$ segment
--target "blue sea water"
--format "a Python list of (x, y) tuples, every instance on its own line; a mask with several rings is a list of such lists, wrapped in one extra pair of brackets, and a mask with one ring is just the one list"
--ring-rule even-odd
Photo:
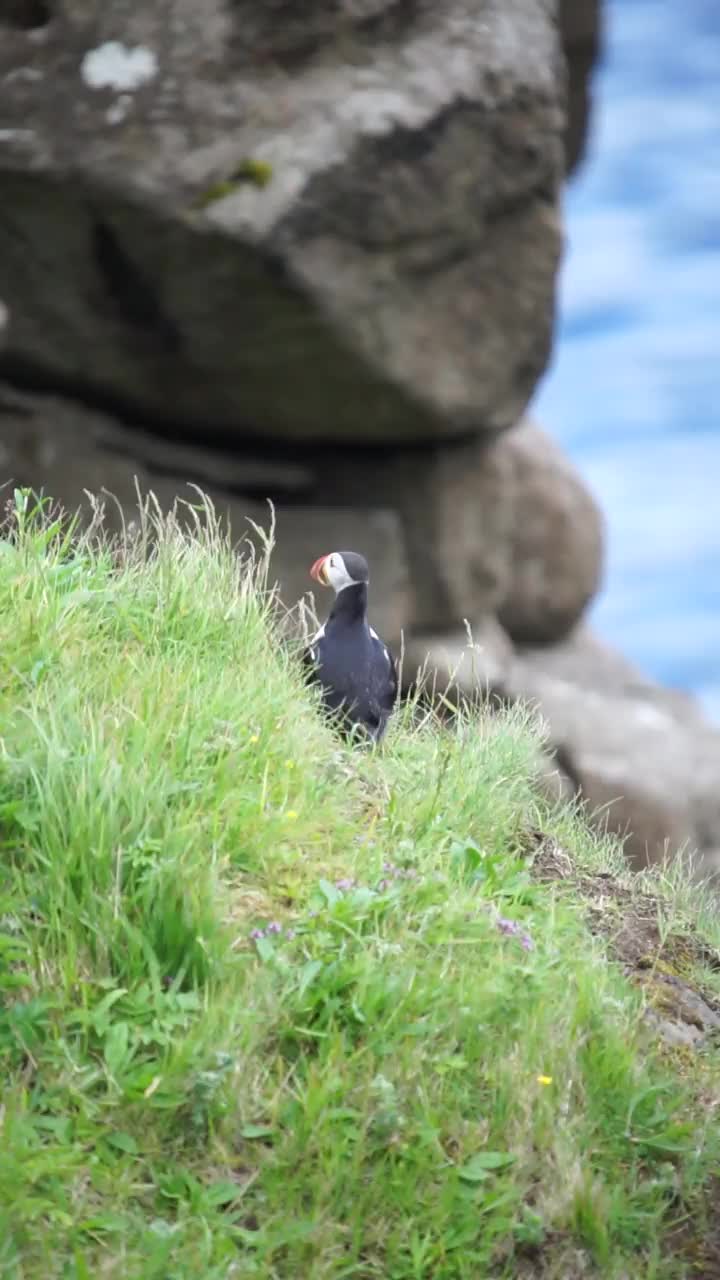
[(608, 522), (607, 583), (590, 616), (598, 632), (660, 681), (695, 692), (714, 719), (720, 720), (720, 191), (720, 0), (608, 0), (604, 58), (596, 75), (593, 123), (585, 160), (566, 195), (566, 254), (560, 282), (558, 327), (554, 361), (535, 398), (532, 411), (561, 439), (600, 501)]

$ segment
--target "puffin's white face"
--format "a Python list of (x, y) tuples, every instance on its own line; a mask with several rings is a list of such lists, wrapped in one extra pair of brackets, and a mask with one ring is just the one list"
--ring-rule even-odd
[(342, 555), (338, 553), (332, 553), (327, 558), (323, 567), (326, 579), (333, 588), (336, 594), (345, 588), (354, 584), (354, 580), (349, 573)]
[(337, 551), (318, 559), (312, 567), (310, 572), (314, 579), (324, 585), (328, 585), (333, 588), (336, 595), (347, 587), (360, 583), (363, 579), (359, 577), (355, 579), (351, 574), (342, 555)]

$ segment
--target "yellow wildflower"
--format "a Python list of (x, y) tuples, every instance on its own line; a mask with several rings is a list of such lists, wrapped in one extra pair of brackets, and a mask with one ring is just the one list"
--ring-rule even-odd
[(537, 1076), (537, 1083), (543, 1086), (549, 1086), (552, 1082), (552, 1077), (547, 1075), (541, 1075), (543, 1074)]
[(291, 809), (286, 811), (286, 815), (285, 815), (288, 820), (295, 820), (299, 817), (297, 811)]

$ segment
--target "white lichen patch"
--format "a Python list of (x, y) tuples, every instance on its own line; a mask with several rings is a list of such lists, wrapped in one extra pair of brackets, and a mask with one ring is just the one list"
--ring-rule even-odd
[(106, 113), (106, 118), (109, 125), (114, 126), (121, 124), (126, 118), (132, 106), (133, 100), (131, 95), (126, 93), (120, 95), (110, 107)]
[(110, 88), (124, 92), (133, 91), (154, 78), (158, 70), (158, 61), (154, 52), (143, 46), (129, 48), (117, 41), (109, 41), (87, 52), (82, 61), (80, 71), (84, 82), (92, 89)]
[(35, 136), (32, 130), (23, 128), (13, 129), (8, 129), (2, 128), (0, 131), (0, 145), (17, 143), (22, 144), (26, 144), (32, 142)]
[(10, 84), (18, 82), (35, 82), (43, 78), (43, 73), (39, 68), (28, 66), (24, 66), (13, 69), (4, 76), (5, 83)]

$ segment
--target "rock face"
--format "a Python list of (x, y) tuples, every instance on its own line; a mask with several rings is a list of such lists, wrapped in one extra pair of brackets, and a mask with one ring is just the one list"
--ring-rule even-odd
[[(601, 527), (594, 502), (557, 447), (534, 425), (526, 422), (492, 442), (384, 456), (308, 450), (299, 462), (272, 453), (236, 454), (172, 442), (58, 397), (5, 389), (0, 396), (0, 475), (51, 493), (56, 500), (73, 508), (83, 501), (84, 491), (110, 490), (128, 514), (137, 501), (135, 475), (142, 491), (151, 488), (166, 507), (189, 479), (231, 513), (237, 535), (247, 530), (246, 514), (263, 525), (269, 520), (265, 498), (272, 497), (279, 515), (278, 558), (292, 550), (306, 572), (298, 547), (326, 549), (359, 543), (374, 569), (393, 559), (395, 545), (403, 572), (373, 586), (388, 638), (398, 641), (403, 627), (414, 667), (424, 662), (423, 643), (437, 655), (445, 685), (457, 654), (466, 680), (496, 687), (515, 638), (529, 638), (536, 642), (562, 638), (581, 615), (597, 581), (601, 564)], [(357, 519), (361, 511), (383, 512), (385, 544)], [(286, 561), (279, 572), (288, 605), (297, 580)], [(469, 625), (485, 657), (463, 655)], [(325, 526), (317, 528), (316, 511), (324, 511)], [(282, 533), (292, 525), (287, 545)]]
[[(268, 462), (249, 462), (195, 446), (176, 447), (155, 438), (127, 432), (120, 422), (54, 396), (31, 395), (0, 386), (0, 481), (32, 486), (72, 513), (79, 508), (90, 514), (87, 492), (101, 496), (105, 489), (105, 523), (111, 532), (137, 516), (138, 489), (145, 494), (152, 489), (162, 510), (171, 511), (177, 499), (198, 503), (197, 491), (188, 487), (188, 481), (201, 485), (223, 520), (227, 520), (238, 543), (247, 540), (260, 549), (261, 543), (249, 521), (268, 531), (273, 518), (267, 503), (246, 493), (280, 485), (289, 496), (301, 494), (308, 478), (302, 468)], [(269, 586), (277, 583), (283, 603), (290, 609), (312, 590), (309, 568), (320, 553), (346, 545), (362, 546), (373, 568), (372, 609), (374, 626), (397, 648), (409, 623), (411, 597), (401, 523), (396, 513), (377, 507), (337, 510), (294, 503), (275, 506), (275, 547), (271, 557)], [(330, 605), (324, 593), (314, 595), (320, 614)]]
[[(527, 422), (499, 441), (494, 451), (506, 457), (507, 476), (503, 489), (509, 497), (509, 518), (506, 523), (506, 549), (507, 577), (498, 604), (499, 619), (514, 641), (548, 642), (560, 639), (569, 632), (599, 588), (603, 565), (604, 528), (598, 506), (568, 459), (546, 433)], [(477, 504), (492, 500), (489, 485), (487, 493), (477, 493)]]
[(560, 20), (563, 44), (568, 73), (568, 89), (566, 141), (566, 161), (568, 172), (572, 172), (579, 164), (583, 156), (591, 109), (592, 94), (591, 90), (593, 69), (600, 53), (602, 17), (600, 0), (560, 0)]
[(2, 103), (0, 285), (14, 321), (4, 368), (181, 430), (281, 439), (400, 442), (506, 428), (519, 418), (548, 357), (560, 236), (557, 200), (563, 165), (564, 92), (560, 44), (552, 0), (359, 0), (153, 0), (89, 6), (82, 0), (40, 6), (37, 22), (0, 26), (0, 99)]
[(27, 484), (71, 508), (104, 488), (108, 523), (132, 519), (140, 490), (152, 489), (164, 509), (205, 489), (238, 540), (269, 524), (268, 497), (275, 503), (277, 542), (270, 570), (288, 607), (308, 592), (308, 565), (322, 552), (355, 545), (371, 562), (373, 624), (397, 648), (403, 640), (406, 686), (425, 663), (445, 706), (460, 695), (532, 702), (548, 726), (548, 746), (538, 760), (538, 783), (549, 795), (583, 797), (592, 821), (621, 835), (636, 867), (682, 847), (699, 850), (702, 870), (720, 872), (720, 740), (688, 701), (654, 687), (584, 630), (582, 616), (603, 575), (603, 526), (593, 498), (553, 440), (522, 415), (548, 355), (561, 230), (557, 209), (562, 172), (578, 162), (587, 120), (588, 80), (599, 37), (599, 0), (276, 0), (113, 0), (0, 0), (0, 409), (0, 483)]
[(569, 461), (555, 443), (533, 423), (527, 420), (490, 441), (482, 439), (419, 451), (394, 450), (391, 454), (323, 450), (314, 461), (319, 492), (335, 504), (363, 504), (368, 494), (401, 512), (415, 594), (412, 624), (416, 631), (436, 632), (472, 624), (496, 614), (512, 640), (542, 642), (561, 638), (569, 632), (598, 588), (603, 566), (603, 523), (595, 501)]
[(584, 904), (586, 920), (592, 933), (602, 938), (610, 954), (634, 984), (644, 989), (643, 1021), (652, 1038), (661, 1038), (672, 1046), (699, 1047), (720, 1030), (720, 1003), (711, 983), (702, 983), (701, 974), (720, 970), (720, 954), (698, 934), (697, 925), (690, 912), (684, 921), (680, 914), (667, 921), (667, 901), (630, 878), (620, 878), (604, 872), (593, 875), (585, 871), (578, 873), (572, 858), (556, 841), (537, 832), (532, 853), (532, 874), (539, 880), (559, 881), (565, 886), (572, 887), (574, 898)]
[(554, 797), (580, 799), (592, 826), (620, 837), (631, 865), (637, 869), (672, 858), (680, 851), (691, 857), (696, 876), (720, 881), (720, 732), (707, 723), (691, 698), (656, 686), (581, 624), (560, 644), (512, 647), (496, 621), (491, 620), (473, 636), (474, 647), (460, 631), (413, 638), (407, 649), (406, 678), (425, 662), (430, 678), (436, 671), (438, 688), (446, 693), (451, 680), (454, 693), (468, 698), (484, 692), (504, 702), (522, 702), (533, 708), (545, 731), (550, 759), (538, 761), (538, 779), (542, 790)]
[(506, 688), (513, 697), (534, 703), (547, 725), (552, 745), (559, 749), (559, 759), (596, 827), (621, 835), (631, 862), (638, 868), (673, 855), (680, 849), (699, 853), (698, 872), (716, 875), (720, 870), (720, 734), (709, 726), (691, 700), (650, 683), (629, 663), (602, 644), (584, 628), (579, 628), (565, 643), (551, 647), (519, 649)]
[(470, 635), (464, 631), (437, 634), (411, 633), (405, 643), (403, 674), (405, 684), (409, 685), (417, 679), (426, 680), (430, 692), (444, 695), (452, 703), (457, 703), (459, 697), (467, 699), (487, 698), (496, 695), (503, 696), (508, 682), (513, 656), (512, 645), (500, 626), (492, 616), (487, 616), (473, 628)]

